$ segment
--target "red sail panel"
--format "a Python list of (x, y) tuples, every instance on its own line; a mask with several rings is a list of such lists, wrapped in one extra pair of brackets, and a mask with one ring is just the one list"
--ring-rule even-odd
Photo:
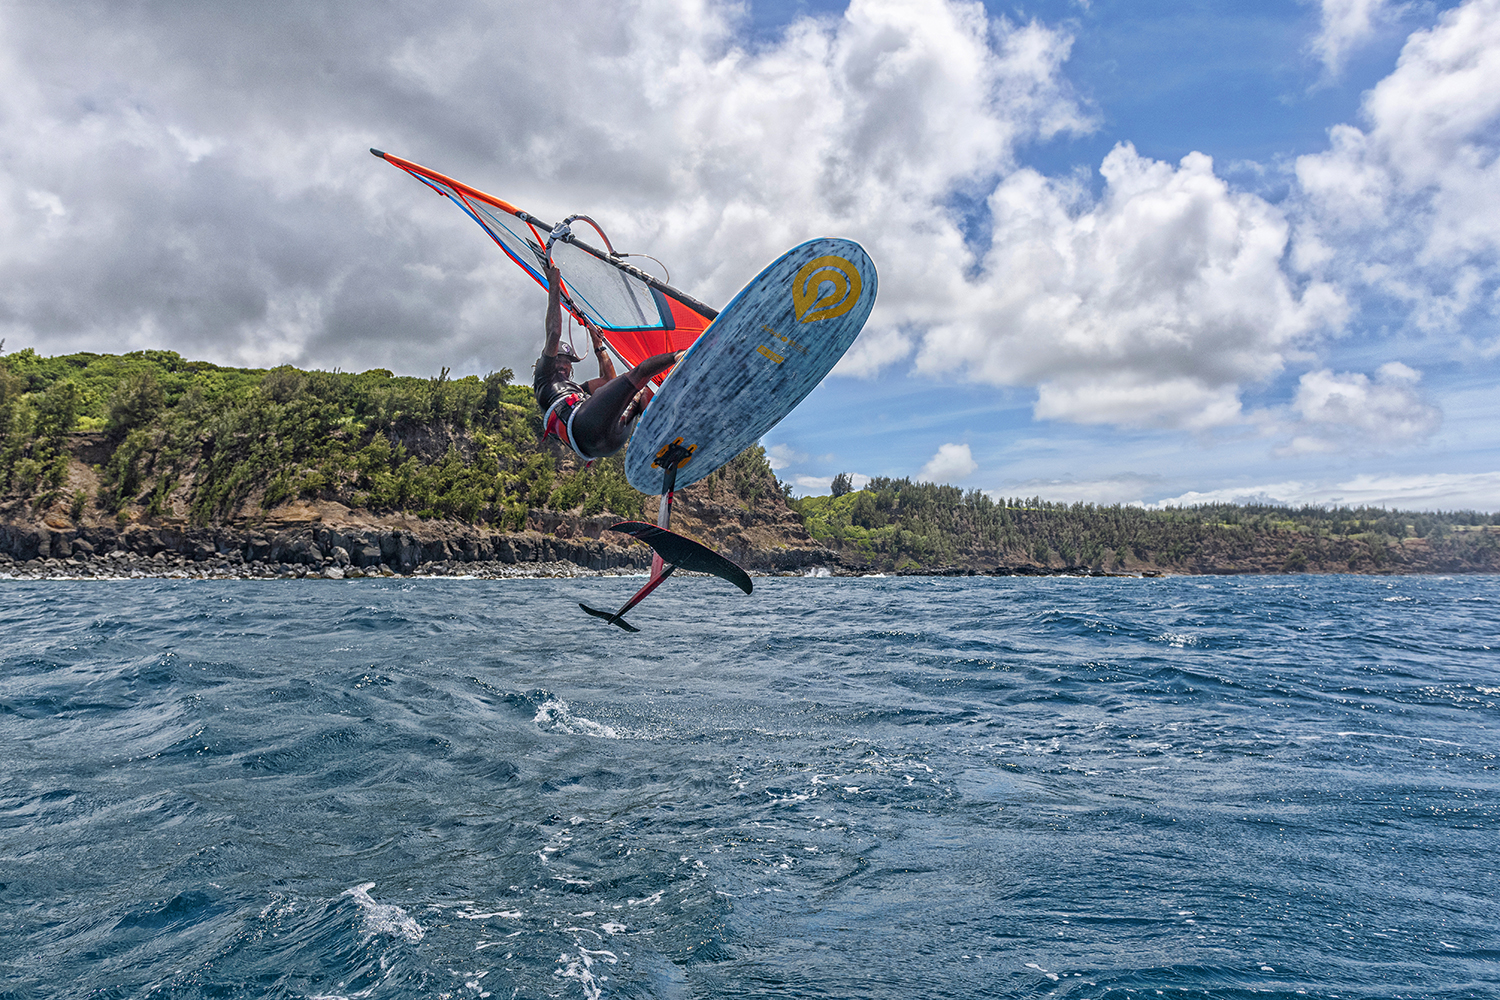
[[(688, 304), (690, 297), (659, 283), (650, 284), (631, 268), (613, 262), (608, 255), (582, 247), (577, 239), (553, 245), (553, 261), (561, 274), (566, 304), (580, 323), (585, 319), (600, 329), (611, 349), (632, 367), (655, 354), (689, 348), (713, 318), (713, 310)], [(507, 202), (407, 160), (373, 150), (376, 155), (413, 176), (454, 203), (484, 229), (508, 257), (545, 288), (546, 242), (552, 228)]]

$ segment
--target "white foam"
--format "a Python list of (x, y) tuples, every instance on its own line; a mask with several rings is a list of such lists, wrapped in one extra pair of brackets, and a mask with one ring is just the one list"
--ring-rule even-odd
[(399, 906), (376, 903), (368, 893), (377, 883), (369, 882), (348, 890), (343, 895), (352, 897), (361, 910), (364, 930), (367, 936), (382, 934), (401, 938), (411, 943), (419, 942), (425, 935), (424, 929)]
[(1057, 982), (1061, 979), (1057, 973), (1050, 972), (1039, 965), (1035, 963), (1026, 963), (1025, 967), (1035, 970), (1048, 978), (1053, 982)]
[(1356, 736), (1365, 737), (1375, 737), (1399, 740), (1410, 740), (1427, 743), (1432, 743), (1449, 746), (1461, 747), (1465, 744), (1429, 737), (1422, 737), (1399, 734), (1362, 731), (1339, 731), (1334, 734), (1340, 737)]
[(618, 732), (611, 727), (572, 714), (567, 703), (559, 699), (549, 699), (539, 706), (533, 721), (540, 728), (549, 732), (613, 739), (620, 739)]
[(611, 965), (617, 964), (618, 960), (614, 953), (606, 950), (590, 950), (580, 946), (576, 957), (563, 953), (557, 961), (564, 966), (554, 971), (554, 976), (563, 979), (572, 979), (578, 981), (588, 1000), (600, 1000), (602, 993), (602, 984), (608, 980), (608, 976), (596, 975), (593, 970), (595, 962), (603, 962)]
[(1154, 641), (1163, 642), (1174, 648), (1184, 648), (1197, 645), (1201, 642), (1198, 637), (1192, 634), (1167, 632), (1154, 637)]

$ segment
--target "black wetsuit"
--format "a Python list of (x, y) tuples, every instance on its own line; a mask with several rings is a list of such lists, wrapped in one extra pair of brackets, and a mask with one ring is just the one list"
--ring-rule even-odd
[[(616, 376), (592, 394), (583, 386), (559, 375), (557, 358), (543, 355), (535, 365), (534, 392), (538, 406), (544, 414), (559, 400), (575, 393), (583, 398), (570, 406), (564, 403), (557, 407), (556, 414), (563, 426), (569, 429), (572, 440), (568, 442), (579, 455), (590, 460), (604, 457), (619, 451), (629, 439), (635, 421), (623, 422), (619, 418), (638, 390), (628, 375)], [(670, 355), (662, 355), (647, 361), (632, 372), (646, 370), (660, 371), (670, 363)]]
[[(533, 387), (537, 405), (544, 414), (558, 398), (575, 393), (588, 397), (588, 391), (579, 384), (561, 376), (558, 370), (558, 361), (556, 357), (544, 355), (536, 362)], [(566, 413), (563, 418), (566, 422)]]

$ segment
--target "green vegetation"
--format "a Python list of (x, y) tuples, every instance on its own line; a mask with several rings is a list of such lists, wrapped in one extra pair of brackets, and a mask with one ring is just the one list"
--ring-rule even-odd
[(734, 506), (746, 512), (754, 510), (762, 499), (773, 497), (789, 500), (791, 487), (779, 481), (770, 467), (763, 448), (758, 445), (753, 445), (694, 485), (694, 490), (712, 502)]
[(1103, 570), (1155, 567), (1180, 570), (1240, 568), (1302, 570), (1315, 563), (1320, 568), (1381, 568), (1391, 549), (1411, 538), (1424, 539), (1427, 550), (1492, 560), (1500, 535), (1490, 531), (1464, 533), (1466, 529), (1500, 523), (1500, 517), (1476, 512), (1428, 513), (1394, 511), (1378, 508), (1340, 508), (1214, 505), (1149, 510), (1134, 506), (1049, 503), (1038, 498), (993, 500), (981, 491), (878, 477), (861, 490), (791, 501), (813, 538), (855, 562), (886, 570), (963, 566), (1032, 565), (1055, 568), (1080, 567)]
[[(521, 529), (529, 507), (640, 517), (644, 498), (627, 484), (620, 456), (577, 472), (540, 445), (541, 425), (529, 388), (511, 385), (511, 370), (450, 380), (447, 369), (433, 379), (398, 377), (385, 370), (352, 373), (228, 368), (185, 360), (173, 352), (145, 351), (118, 356), (85, 353), (47, 359), (27, 350), (0, 357), (0, 492), (42, 511), (65, 498), (75, 518), (91, 505), (115, 515), (184, 513), (197, 523), (215, 522), (299, 498), (335, 500), (349, 505)], [(69, 459), (86, 451), (98, 474), (95, 492), (68, 490)]]
[[(354, 373), (220, 367), (163, 351), (42, 357), (29, 350), (0, 357), (0, 506), (5, 513), (89, 518), (176, 517), (203, 524), (248, 517), (298, 498), (520, 530), (534, 509), (641, 518), (646, 499), (627, 484), (620, 455), (581, 470), (565, 450), (542, 443), (540, 418), (528, 387), (512, 385), (510, 370), (456, 379), (398, 377), (383, 369)], [(846, 564), (890, 571), (1089, 568), (1104, 571), (1252, 572), (1320, 570), (1500, 570), (1500, 517), (1473, 512), (1427, 513), (1374, 509), (1213, 505), (1164, 510), (993, 498), (978, 491), (880, 477), (859, 490), (841, 473), (830, 495), (788, 501), (816, 542), (841, 554)], [(790, 492), (773, 475), (760, 448), (753, 447), (691, 489), (712, 522), (731, 532), (769, 514), (764, 524), (785, 531), (779, 500)]]

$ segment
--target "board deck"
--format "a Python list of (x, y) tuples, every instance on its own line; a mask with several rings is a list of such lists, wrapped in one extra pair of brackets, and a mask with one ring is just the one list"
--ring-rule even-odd
[(870, 314), (877, 292), (876, 268), (862, 247), (850, 240), (823, 238), (804, 243), (782, 255), (745, 286), (707, 328), (657, 392), (630, 438), (626, 467), (628, 481), (644, 494), (662, 494), (665, 471), (655, 459), (678, 438), (693, 453), (678, 469), (675, 487), (680, 489), (711, 474), (769, 431), (815, 388), (850, 347)]

